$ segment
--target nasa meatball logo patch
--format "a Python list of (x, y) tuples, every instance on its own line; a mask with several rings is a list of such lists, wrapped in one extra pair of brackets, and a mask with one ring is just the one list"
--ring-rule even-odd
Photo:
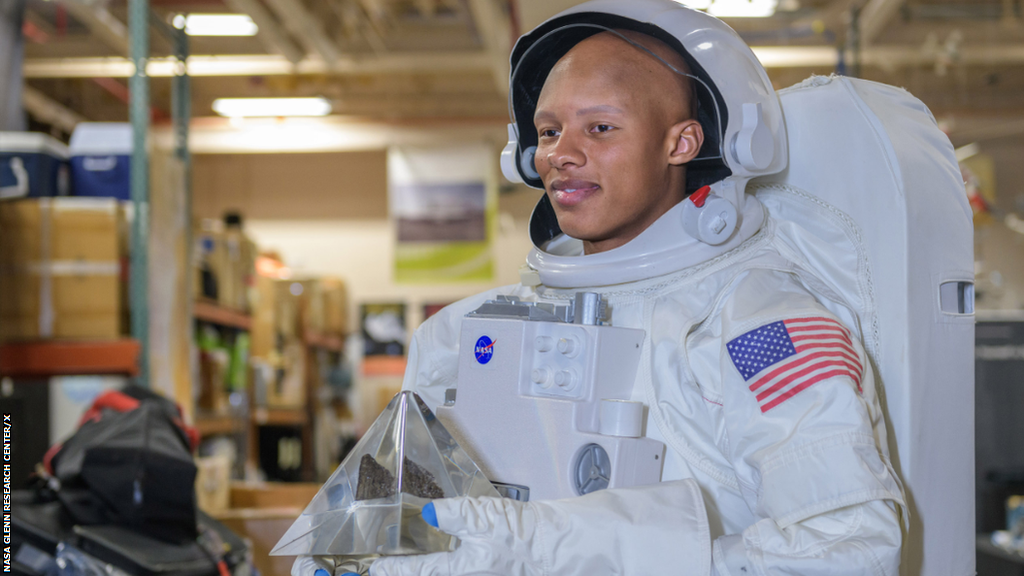
[(493, 356), (495, 342), (491, 340), (488, 336), (484, 335), (477, 340), (474, 351), (477, 362), (482, 365), (489, 363)]

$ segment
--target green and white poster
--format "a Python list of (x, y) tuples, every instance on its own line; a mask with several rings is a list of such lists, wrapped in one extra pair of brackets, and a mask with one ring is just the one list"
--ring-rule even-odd
[(430, 283), (491, 281), (495, 275), (491, 247), (496, 210), (496, 185), (493, 167), (493, 150), (488, 144), (480, 143), (475, 145), (424, 147), (392, 147), (388, 154), (389, 211), (395, 228), (395, 281), (401, 283)]

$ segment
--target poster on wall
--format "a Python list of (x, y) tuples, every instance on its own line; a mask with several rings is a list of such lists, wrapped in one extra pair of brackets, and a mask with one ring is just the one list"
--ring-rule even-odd
[(406, 311), (404, 303), (372, 303), (360, 305), (361, 330), (364, 346), (363, 355), (368, 356), (384, 355), (391, 356), (401, 356), (405, 354), (406, 331)]
[(496, 189), (491, 146), (481, 143), (472, 146), (392, 147), (388, 152), (389, 211), (396, 233), (394, 264), (394, 278), (397, 283), (436, 283), (492, 280), (494, 275), (491, 243), (496, 212)]

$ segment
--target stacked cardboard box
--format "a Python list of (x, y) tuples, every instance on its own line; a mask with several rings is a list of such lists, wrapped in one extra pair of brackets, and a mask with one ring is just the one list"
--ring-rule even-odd
[(274, 408), (298, 408), (306, 405), (305, 378), (305, 362), (299, 322), (301, 283), (258, 276), (255, 281), (253, 319), (251, 334), (251, 355), (253, 359), (255, 392), (256, 404)]
[(24, 199), (0, 203), (0, 340), (116, 338), (122, 334), (124, 309), (122, 264), (127, 256), (123, 211), (116, 200), (107, 198), (70, 198)]
[(270, 358), (276, 349), (276, 280), (265, 276), (256, 276), (252, 312), (251, 349), (252, 357), (266, 360)]
[(324, 332), (330, 335), (342, 337), (347, 333), (348, 319), (347, 309), (348, 303), (346, 285), (342, 280), (335, 278), (323, 278), (321, 282), (324, 304)]
[(299, 313), (299, 326), (303, 335), (308, 333), (317, 334), (323, 334), (325, 326), (325, 307), (323, 286), (319, 279), (308, 279), (300, 281), (293, 282), (290, 291), (298, 293)]
[(251, 310), (251, 299), (250, 290), (253, 286), (255, 281), (255, 261), (257, 254), (255, 243), (236, 228), (230, 228), (222, 236), (224, 261), (218, 271), (218, 276), (220, 289), (218, 301), (222, 306), (247, 312)]
[(255, 282), (251, 349), (255, 368), (259, 372), (254, 379), (256, 404), (274, 408), (288, 408), (305, 407), (307, 400), (308, 361), (309, 337), (341, 336), (345, 333), (347, 300), (344, 282), (334, 278), (319, 279), (286, 280), (258, 276)]
[(206, 221), (200, 225), (201, 232), (197, 234), (197, 254), (195, 261), (194, 291), (197, 296), (215, 300), (220, 306), (244, 312), (250, 312), (252, 301), (252, 292), (255, 282), (255, 260), (258, 252), (255, 243), (235, 227), (224, 231), (218, 224)]
[(289, 280), (276, 280), (275, 285), (275, 330), (279, 338), (278, 343), (280, 348), (283, 343), (296, 340), (300, 337), (299, 328), (299, 318), (301, 302), (300, 297), (304, 288), (301, 283)]

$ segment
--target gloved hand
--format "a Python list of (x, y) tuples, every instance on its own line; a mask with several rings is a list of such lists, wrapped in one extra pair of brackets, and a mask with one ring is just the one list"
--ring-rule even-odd
[[(308, 556), (299, 556), (295, 560), (291, 569), (291, 576), (332, 576), (333, 569), (328, 562), (320, 560), (316, 557)], [(357, 572), (346, 572), (336, 575), (337, 576), (360, 576)]]
[(309, 556), (299, 556), (293, 563), (291, 570), (291, 576), (332, 576), (332, 569), (325, 563), (318, 561), (315, 557)]
[[(680, 576), (707, 576), (711, 570), (712, 544), (702, 495), (696, 481), (684, 480), (626, 489), (607, 489), (576, 498), (525, 503), (503, 498), (455, 498), (436, 500), (433, 504), (438, 529), (461, 539), (458, 548), (452, 552), (379, 558), (371, 565), (370, 576), (572, 576), (676, 574)], [(429, 521), (429, 505), (423, 516)]]

